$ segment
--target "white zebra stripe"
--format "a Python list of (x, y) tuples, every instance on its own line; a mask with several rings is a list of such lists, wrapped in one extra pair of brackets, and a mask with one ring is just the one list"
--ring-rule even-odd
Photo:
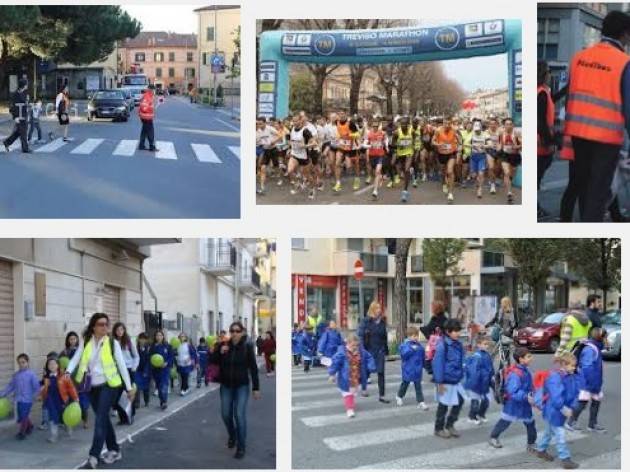
[(138, 145), (138, 140), (121, 140), (115, 149), (112, 155), (121, 156), (132, 156), (135, 152)]
[(211, 147), (206, 144), (199, 144), (191, 143), (191, 146), (197, 158), (201, 162), (205, 162), (216, 163), (220, 164), (222, 162)]
[(73, 154), (89, 155), (105, 140), (101, 138), (90, 138), (85, 140), (82, 144), (73, 149), (70, 153)]
[(229, 150), (240, 160), (241, 159), (241, 155), (240, 146), (228, 146)]
[(48, 144), (34, 150), (34, 152), (39, 153), (51, 153), (56, 151), (62, 147), (67, 144), (67, 143), (63, 141), (63, 138), (57, 138)]
[(167, 159), (176, 160), (177, 156), (173, 142), (161, 141), (156, 141), (155, 144), (158, 150), (155, 154), (155, 157), (161, 159)]

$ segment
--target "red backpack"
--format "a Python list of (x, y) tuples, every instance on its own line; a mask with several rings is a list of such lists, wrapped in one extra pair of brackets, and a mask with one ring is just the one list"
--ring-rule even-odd
[(542, 411), (545, 403), (550, 395), (544, 393), (544, 388), (545, 384), (551, 373), (551, 370), (542, 370), (536, 372), (533, 379), (534, 393), (534, 406), (538, 409)]
[(425, 361), (430, 361), (434, 358), (437, 346), (439, 342), (443, 340), (443, 337), (439, 328), (437, 328), (434, 334), (431, 334), (428, 340), (427, 345), (425, 349)]
[(500, 375), (501, 376), (500, 381), (499, 394), (495, 396), (498, 403), (505, 403), (505, 401), (509, 400), (509, 395), (506, 390), (506, 382), (508, 377), (510, 373), (514, 373), (522, 378), (524, 374), (517, 366), (517, 364), (513, 364), (503, 368)]

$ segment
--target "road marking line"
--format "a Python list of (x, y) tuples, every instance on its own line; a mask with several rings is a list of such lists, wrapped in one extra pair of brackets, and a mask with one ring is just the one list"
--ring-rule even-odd
[(177, 156), (175, 151), (175, 147), (172, 142), (162, 141), (156, 141), (155, 145), (159, 150), (155, 153), (155, 157), (161, 159), (171, 159), (176, 160)]
[(367, 185), (367, 186), (361, 189), (354, 192), (354, 195), (360, 195), (368, 191), (373, 190), (374, 186), (372, 185)]
[(189, 133), (200, 134), (210, 136), (228, 137), (239, 138), (240, 136), (240, 132), (227, 131), (209, 130), (204, 130), (192, 129), (173, 127), (168, 127), (164, 129), (172, 131), (184, 132)]
[(317, 408), (332, 407), (341, 405), (341, 400), (338, 396), (338, 398), (329, 400), (322, 400), (304, 403), (297, 403), (292, 406), (292, 411), (296, 412), (297, 411), (302, 411)]
[[(504, 448), (497, 449), (493, 448), (485, 441), (456, 448), (451, 445), (448, 449), (448, 454), (443, 450), (426, 454), (400, 458), (390, 461), (360, 466), (359, 469), (412, 469), (419, 468), (426, 469), (470, 467), (471, 464), (485, 464), (489, 459), (493, 460), (518, 454), (525, 453), (524, 446), (524, 439), (522, 435), (517, 435), (501, 441)], [(585, 433), (567, 433), (567, 442), (571, 442), (588, 437)], [(458, 426), (457, 430), (480, 428), (465, 422), (464, 426), (469, 425), (470, 427), (463, 428)], [(430, 434), (433, 434), (433, 424), (429, 424)]]
[(222, 162), (210, 146), (206, 144), (199, 144), (191, 143), (191, 146), (197, 158), (201, 162), (219, 163), (223, 163)]
[(127, 156), (132, 156), (135, 152), (138, 145), (138, 140), (121, 140), (115, 149), (112, 155)]
[[(370, 446), (373, 446), (420, 438), (434, 434), (434, 424), (431, 420), (430, 422), (412, 426), (375, 430), (363, 433), (355, 433), (347, 435), (328, 437), (323, 439), (324, 444), (334, 451), (343, 451)], [(480, 429), (480, 426), (465, 422), (459, 422), (463, 424), (457, 424), (457, 429), (461, 431), (472, 429)], [(499, 411), (486, 416), (491, 424), (498, 420), (501, 414)], [(357, 414), (361, 415), (360, 408)], [(521, 436), (520, 441), (524, 441)]]
[(587, 458), (587, 459), (579, 461), (581, 469), (598, 469), (615, 467), (617, 469), (621, 469), (621, 449), (617, 449), (612, 451), (607, 451), (601, 454)]
[(69, 153), (73, 154), (80, 154), (87, 155), (92, 153), (104, 140), (100, 138), (90, 138), (85, 140), (82, 144), (78, 146)]
[(241, 151), (240, 146), (228, 146), (229, 149), (240, 161), (241, 157)]
[(218, 118), (214, 118), (214, 120), (219, 122), (228, 127), (236, 131), (240, 131), (240, 127), (237, 127), (233, 125), (232, 124)]
[[(411, 416), (416, 412), (418, 416), (430, 414), (432, 419), (434, 415), (430, 412), (418, 409), (416, 404), (397, 407), (376, 410), (365, 413), (359, 409), (359, 413), (352, 421), (353, 424), (357, 422), (388, 418), (402, 416)], [(336, 401), (339, 408), (339, 413), (333, 414), (304, 417), (299, 419), (307, 426), (313, 428), (322, 427), (339, 424), (348, 424), (348, 418), (343, 410), (341, 398)], [(431, 411), (435, 412), (435, 403)]]
[(63, 141), (63, 138), (57, 138), (48, 144), (34, 150), (34, 152), (39, 153), (51, 153), (56, 151), (62, 147), (67, 143)]
[[(328, 386), (320, 389), (310, 389), (296, 392), (292, 392), (292, 398), (297, 398), (322, 395), (333, 391), (338, 393), (336, 385), (328, 384)], [(400, 384), (400, 382), (388, 382), (385, 386), (392, 387), (398, 387)]]

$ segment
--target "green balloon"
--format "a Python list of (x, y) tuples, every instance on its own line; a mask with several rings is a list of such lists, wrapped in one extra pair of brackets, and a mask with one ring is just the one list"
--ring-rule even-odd
[(70, 360), (68, 357), (64, 356), (63, 356), (59, 358), (59, 366), (61, 371), (65, 371), (67, 367), (69, 364)]
[(175, 349), (177, 349), (180, 347), (181, 343), (181, 341), (176, 337), (172, 338), (171, 337), (170, 343), (171, 347)]
[(78, 425), (81, 421), (81, 410), (79, 402), (71, 402), (65, 409), (63, 413), (63, 421), (66, 426), (70, 427), (74, 427)]
[(156, 353), (152, 355), (150, 360), (153, 367), (159, 368), (163, 366), (164, 364), (164, 359), (162, 355)]
[(0, 398), (0, 419), (3, 419), (10, 415), (12, 409), (12, 405), (10, 401), (6, 398), (2, 397), (4, 398)]
[(206, 338), (207, 345), (210, 346), (214, 346), (214, 345), (216, 342), (216, 336), (212, 335), (208, 335)]
[(172, 367), (170, 371), (170, 378), (172, 379), (176, 379), (177, 377), (177, 371), (176, 367)]
[(273, 355), (270, 355), (270, 360), (275, 363), (276, 359), (276, 355), (275, 354), (271, 354)]

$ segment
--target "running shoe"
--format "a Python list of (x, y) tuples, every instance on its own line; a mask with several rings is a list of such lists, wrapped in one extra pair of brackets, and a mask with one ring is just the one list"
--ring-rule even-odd
[(359, 177), (355, 177), (353, 183), (353, 190), (357, 190), (359, 189), (361, 185), (360, 183), (360, 179)]

